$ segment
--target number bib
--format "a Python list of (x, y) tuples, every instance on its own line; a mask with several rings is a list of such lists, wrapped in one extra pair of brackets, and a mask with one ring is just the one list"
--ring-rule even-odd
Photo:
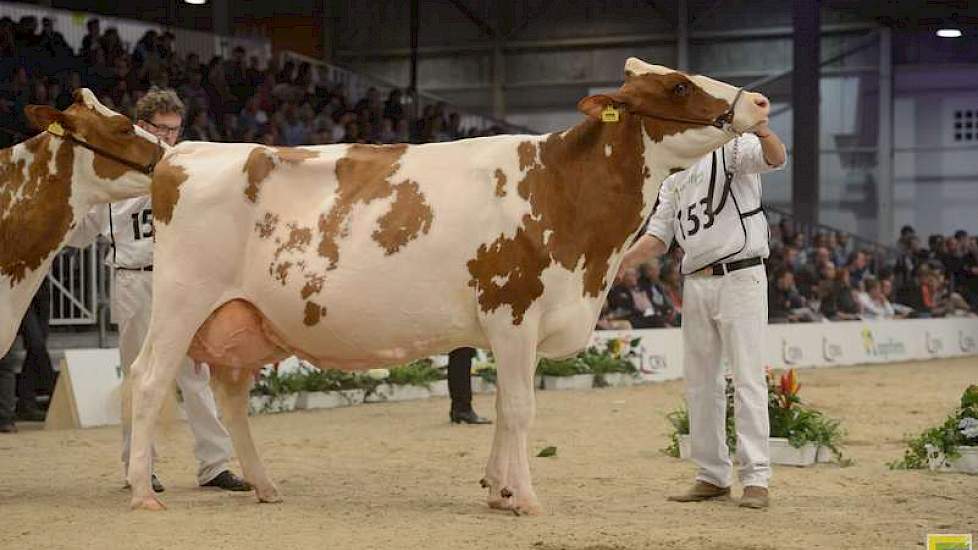
[(733, 174), (727, 170), (725, 153), (721, 147), (722, 167), (718, 164), (718, 153), (714, 150), (709, 180), (699, 171), (692, 172), (690, 178), (678, 186), (677, 214), (674, 222), (675, 236), (685, 253), (683, 264), (683, 274), (687, 275), (715, 263), (721, 262), (743, 251), (747, 243), (747, 231), (741, 211), (732, 187)]

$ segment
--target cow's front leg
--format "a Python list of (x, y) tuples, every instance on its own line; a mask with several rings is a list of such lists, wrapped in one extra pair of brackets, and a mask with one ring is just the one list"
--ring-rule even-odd
[(527, 327), (516, 327), (528, 332), (509, 331), (491, 339), (493, 352), (497, 360), (497, 372), (498, 390), (496, 400), (497, 420), (493, 444), (483, 484), (489, 491), (488, 505), (493, 508), (511, 510), (517, 514), (537, 514), (542, 510), (532, 486), (529, 464), (528, 445), (528, 433), (535, 411), (535, 398), (533, 384), (536, 359), (536, 343), (535, 332), (530, 333)]

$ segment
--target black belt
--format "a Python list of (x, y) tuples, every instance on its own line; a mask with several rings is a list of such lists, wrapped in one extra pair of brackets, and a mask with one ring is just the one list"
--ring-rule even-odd
[(714, 264), (704, 269), (705, 270), (712, 270), (712, 276), (722, 276), (728, 273), (739, 270), (763, 264), (763, 259), (759, 257), (753, 257), (755, 258), (750, 258), (731, 262)]
[(146, 272), (152, 272), (154, 266), (150, 265), (139, 268), (121, 267), (116, 267), (116, 269), (121, 270), (129, 271)]

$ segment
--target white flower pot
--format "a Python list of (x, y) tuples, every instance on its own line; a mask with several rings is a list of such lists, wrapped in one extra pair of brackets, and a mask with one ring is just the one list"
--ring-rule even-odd
[(435, 397), (445, 397), (449, 396), (448, 380), (439, 380), (430, 384), (429, 388), (430, 396)]
[[(807, 444), (797, 449), (791, 446), (786, 438), (769, 438), (770, 458), (772, 464), (806, 466), (814, 464), (820, 448), (814, 444)], [(691, 455), (691, 440), (689, 434), (680, 434), (679, 439), (679, 450), (681, 459), (688, 459)], [(827, 455), (832, 456), (831, 450)]]
[(601, 375), (604, 381), (605, 386), (610, 387), (622, 387), (635, 385), (637, 383), (638, 377), (631, 373), (606, 373)]
[(832, 450), (828, 447), (824, 446), (819, 446), (816, 457), (816, 463), (831, 463), (836, 461), (836, 457)]
[(591, 389), (594, 384), (594, 374), (581, 374), (569, 376), (542, 376), (543, 389), (548, 390), (574, 390)]
[(491, 394), (496, 392), (496, 386), (493, 382), (488, 382), (482, 378), (474, 375), (471, 379), (472, 392), (475, 394)]
[(689, 459), (691, 456), (691, 439), (689, 434), (679, 434), (679, 459)]
[(286, 412), (295, 410), (298, 397), (298, 393), (293, 393), (284, 395), (274, 396), (261, 395), (249, 397), (249, 414), (257, 414)]
[(296, 408), (300, 410), (311, 409), (325, 409), (349, 406), (363, 403), (365, 391), (362, 389), (353, 389), (325, 392), (300, 392), (297, 399)]
[(957, 458), (949, 461), (945, 459), (944, 454), (936, 448), (930, 445), (925, 445), (928, 455), (928, 463), (931, 470), (972, 474), (978, 474), (978, 447), (970, 446), (960, 446), (956, 448), (961, 455)]
[(366, 396), (365, 401), (369, 403), (380, 402), (392, 402), (425, 399), (431, 396), (431, 392), (427, 387), (411, 385), (383, 384), (379, 384), (370, 395)]
[(817, 454), (819, 449), (818, 445), (811, 443), (806, 444), (799, 448), (792, 447), (786, 438), (769, 438), (770, 458), (772, 464), (777, 464), (799, 466), (810, 466), (816, 462)]

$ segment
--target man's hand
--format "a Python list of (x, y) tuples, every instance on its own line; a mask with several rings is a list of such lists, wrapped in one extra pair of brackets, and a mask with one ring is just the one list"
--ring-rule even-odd
[(667, 247), (660, 239), (649, 234), (645, 234), (637, 240), (625, 254), (615, 279), (616, 283), (620, 281), (625, 271), (630, 268), (634, 268), (653, 257), (659, 256), (666, 252)]
[(767, 120), (753, 127), (750, 131), (758, 137), (761, 143), (763, 156), (770, 167), (779, 166), (786, 161), (786, 148), (774, 131), (769, 128)]

